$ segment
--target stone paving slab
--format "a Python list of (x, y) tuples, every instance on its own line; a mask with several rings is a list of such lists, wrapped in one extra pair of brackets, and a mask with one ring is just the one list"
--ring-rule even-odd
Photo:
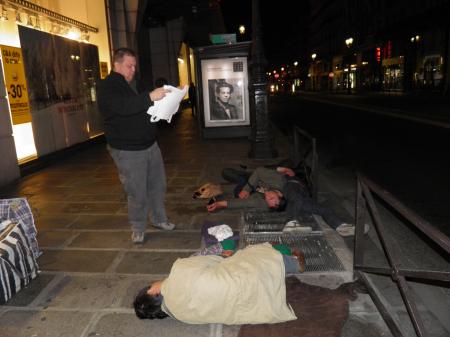
[[(186, 190), (186, 186), (169, 186), (171, 185), (167, 186), (167, 195), (174, 194), (179, 195), (177, 194), (184, 193)], [(192, 190), (195, 185), (192, 185)]]
[(188, 185), (195, 185), (199, 184), (199, 180), (198, 176), (194, 176), (196, 177), (175, 177), (169, 178), (168, 183), (168, 184), (175, 185), (181, 185), (179, 186)]
[[(131, 232), (112, 232), (103, 231), (99, 232), (85, 232), (81, 233), (70, 243), (69, 247), (74, 248), (108, 248), (115, 249), (120, 248), (127, 249), (136, 248), (136, 245), (133, 244), (130, 239)], [(143, 245), (139, 245), (138, 248), (161, 249), (175, 249), (178, 247), (181, 249), (199, 249), (201, 240), (199, 234), (200, 233), (172, 232), (165, 232), (153, 231), (146, 233), (146, 241)]]
[(68, 186), (61, 186), (42, 184), (43, 185), (33, 184), (30, 185), (27, 184), (20, 186), (18, 192), (22, 195), (41, 195), (41, 194), (49, 196), (49, 197), (54, 196), (63, 196), (68, 195), (72, 193), (72, 187)]
[(190, 219), (196, 215), (203, 212), (205, 213), (207, 212), (204, 204), (198, 204), (192, 203), (188, 204), (184, 203), (178, 203), (176, 204), (171, 204), (166, 207), (168, 215), (170, 213), (170, 221), (177, 224), (186, 224), (188, 219)]
[(109, 214), (116, 213), (127, 204), (123, 202), (93, 202), (89, 203), (85, 202), (81, 203), (65, 203), (64, 207), (60, 210), (64, 213), (90, 214)]
[(392, 335), (385, 323), (380, 318), (380, 313), (357, 313), (359, 314), (350, 313), (348, 318), (343, 328), (341, 333), (341, 337), (354, 337), (358, 336), (371, 337), (391, 337)]
[(210, 325), (191, 325), (182, 323), (171, 318), (167, 318), (162, 320), (138, 320), (133, 313), (126, 314), (122, 313), (112, 313), (108, 314), (104, 314), (89, 332), (88, 336), (121, 337), (127, 336), (128, 337), (165, 337), (169, 336), (174, 337), (210, 337)]
[(90, 230), (88, 229), (97, 230), (120, 229), (130, 229), (127, 215), (109, 214), (104, 215), (100, 214), (82, 214), (77, 216), (75, 220), (71, 223), (70, 228), (80, 230)]
[[(103, 275), (90, 276), (64, 275), (59, 281), (48, 293), (41, 297), (39, 302), (35, 305), (42, 306), (54, 309), (59, 308), (87, 310), (116, 308), (121, 306), (131, 278), (127, 276)], [(128, 306), (131, 308), (131, 299)]]
[(76, 203), (85, 202), (89, 203), (94, 202), (115, 202), (126, 203), (126, 198), (125, 194), (121, 193), (122, 194), (113, 193), (115, 194), (100, 194), (96, 195), (90, 194), (80, 194), (76, 193), (78, 194), (72, 194), (66, 198), (67, 201)]
[(198, 250), (201, 245), (201, 237), (199, 232), (180, 232), (176, 230), (171, 232), (157, 231), (147, 232), (146, 235), (147, 241), (142, 245), (144, 248), (157, 249), (189, 249)]
[(119, 194), (123, 193), (123, 189), (120, 185), (106, 186), (97, 186), (90, 184), (92, 185), (77, 187), (77, 193), (84, 194), (92, 194), (96, 195), (111, 194)]
[(56, 202), (59, 202), (68, 198), (71, 194), (71, 192), (67, 191), (59, 191), (59, 192), (43, 190), (44, 191), (38, 192), (35, 194), (31, 194), (27, 196), (29, 203), (37, 203), (41, 200)]
[(130, 239), (130, 232), (112, 232), (103, 231), (99, 232), (83, 232), (79, 233), (77, 237), (69, 244), (69, 247), (74, 248), (88, 248), (86, 249), (95, 248), (120, 249), (129, 249), (134, 246)]
[(177, 252), (126, 252), (121, 261), (116, 268), (116, 273), (133, 274), (169, 274), (172, 265), (177, 258), (182, 258), (190, 256), (193, 253)]
[(24, 288), (7, 302), (4, 306), (14, 306), (25, 307), (30, 305), (35, 299), (43, 290), (55, 277), (54, 275), (50, 275), (41, 273), (40, 275), (31, 282), (30, 282), (28, 286)]
[(84, 272), (92, 272), (96, 273), (105, 272), (109, 266), (116, 257), (118, 253), (117, 251), (105, 251), (83, 250), (44, 250), (44, 252), (38, 259), (38, 263), (41, 270), (46, 271)]
[(37, 230), (54, 229), (63, 229), (67, 228), (78, 219), (79, 216), (76, 214), (47, 214), (43, 215), (33, 213)]
[(39, 231), (37, 235), (37, 240), (39, 244), (40, 247), (59, 247), (63, 246), (63, 244), (71, 239), (77, 235), (79, 234), (72, 231)]
[[(32, 201), (30, 201), (30, 205), (35, 212), (37, 212), (38, 215), (43, 214), (47, 215), (60, 214), (66, 214), (66, 213), (63, 208), (67, 206), (67, 205), (63, 198), (58, 199), (60, 200), (49, 201), (45, 199), (39, 200), (36, 199)], [(76, 214), (76, 212), (72, 212), (72, 214)]]
[(0, 316), (1, 335), (7, 337), (73, 337), (80, 336), (93, 315), (92, 313), (81, 312), (73, 311), (69, 312), (35, 311), (24, 311), (12, 310), (4, 313)]
[(220, 211), (216, 213), (207, 213), (206, 211), (196, 215), (194, 219), (195, 228), (201, 229), (202, 226), (206, 220), (211, 221), (216, 221), (221, 223), (226, 224), (236, 231), (240, 230), (240, 223), (241, 213), (237, 211), (233, 212), (232, 211), (226, 212)]

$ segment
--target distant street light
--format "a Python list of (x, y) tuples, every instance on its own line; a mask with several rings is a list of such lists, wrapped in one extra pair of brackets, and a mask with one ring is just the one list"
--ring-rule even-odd
[(346, 38), (345, 42), (348, 48), (350, 48), (353, 43), (353, 38), (351, 37), (347, 39)]
[(295, 61), (294, 64), (294, 66), (297, 66), (298, 65), (298, 61)]
[(311, 56), (313, 63), (311, 70), (312, 70), (312, 74), (307, 75), (311, 78), (312, 91), (313, 90), (314, 92), (315, 88), (315, 69), (314, 62), (317, 56), (316, 52), (315, 54), (314, 52)]
[[(348, 65), (347, 80), (347, 90), (348, 94), (351, 94), (351, 64), (350, 60)], [(352, 37), (345, 39), (345, 43), (347, 47), (347, 48), (351, 48), (351, 47), (353, 43), (353, 39)]]
[(246, 30), (244, 25), (240, 25), (239, 28), (239, 32), (241, 35), (245, 34), (245, 32)]

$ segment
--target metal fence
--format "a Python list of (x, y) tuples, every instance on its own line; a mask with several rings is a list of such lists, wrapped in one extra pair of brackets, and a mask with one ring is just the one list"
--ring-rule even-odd
[(318, 179), (319, 175), (318, 168), (318, 156), (317, 151), (316, 138), (312, 136), (304, 130), (301, 129), (297, 126), (293, 126), (293, 147), (291, 155), (295, 168), (301, 168), (303, 175), (312, 198), (317, 202), (318, 192)]
[[(409, 209), (387, 191), (383, 189), (362, 175), (358, 174), (357, 185), (356, 224), (354, 262), (354, 270), (365, 283), (371, 296), (394, 336), (406, 336), (394, 318), (393, 310), (384, 304), (382, 298), (369, 279), (370, 274), (390, 276), (397, 286), (417, 336), (421, 337), (430, 336), (425, 328), (423, 320), (419, 312), (414, 294), (408, 283), (409, 279), (426, 284), (431, 281), (437, 281), (446, 283), (450, 282), (450, 270), (436, 270), (405, 268), (400, 261), (401, 255), (397, 243), (386, 232), (386, 228), (381, 218), (379, 210), (375, 202), (375, 197), (387, 204), (390, 210), (400, 216), (409, 223), (431, 242), (430, 249), (439, 250), (448, 257), (450, 253), (450, 241), (448, 237), (414, 212)], [(369, 215), (375, 227), (383, 251), (389, 267), (366, 265), (364, 261), (368, 237), (364, 233), (364, 226), (366, 215)]]

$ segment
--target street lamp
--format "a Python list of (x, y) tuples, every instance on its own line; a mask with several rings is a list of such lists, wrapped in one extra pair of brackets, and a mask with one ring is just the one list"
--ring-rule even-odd
[(251, 59), (251, 64), (252, 80), (249, 87), (251, 96), (253, 101), (251, 105), (252, 133), (250, 138), (251, 146), (249, 157), (256, 159), (265, 159), (277, 157), (278, 153), (274, 147), (272, 130), (271, 130), (268, 110), (267, 87), (267, 79), (265, 75), (265, 70), (267, 63), (264, 53), (264, 48), (262, 44), (262, 28), (260, 14), (260, 0), (252, 0), (252, 36)]
[(244, 25), (240, 25), (239, 28), (239, 32), (242, 36), (243, 34), (244, 36), (246, 29)]
[[(351, 78), (350, 80), (351, 72), (351, 63), (349, 60), (348, 64), (347, 69), (347, 90), (348, 94), (351, 94)], [(346, 47), (350, 49), (353, 43), (353, 39), (354, 38), (350, 37), (345, 40)]]
[(315, 69), (314, 62), (317, 56), (316, 52), (311, 55), (312, 62), (313, 60), (311, 72), (311, 76), (309, 76), (311, 79), (312, 89), (314, 92), (315, 88)]
[(345, 42), (348, 48), (350, 48), (353, 43), (353, 38), (351, 37), (347, 39), (346, 38)]

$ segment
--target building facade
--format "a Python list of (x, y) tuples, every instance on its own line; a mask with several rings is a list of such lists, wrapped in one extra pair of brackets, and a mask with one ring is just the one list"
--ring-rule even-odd
[(1, 51), (0, 70), (0, 151), (4, 163), (0, 171), (0, 187), (20, 177), (19, 164), (38, 158), (88, 140), (103, 133), (103, 128), (96, 104), (96, 88), (101, 76), (101, 69), (105, 75), (110, 67), (110, 54), (107, 19), (104, 0), (66, 1), (44, 1), (2, 0), (0, 4), (0, 47)]
[(185, 85), (195, 81), (194, 73), (193, 47), (210, 44), (209, 33), (225, 33), (218, 0), (202, 0), (188, 3), (181, 0), (158, 1), (154, 0), (90, 0), (74, 1), (52, 0), (0, 0), (0, 151), (4, 160), (0, 173), (0, 187), (19, 178), (21, 165), (94, 138), (103, 134), (103, 125), (96, 101), (96, 90), (101, 78), (105, 77), (112, 68), (111, 59), (113, 50), (122, 47), (128, 47), (138, 51), (139, 71), (140, 79), (149, 87), (154, 85), (154, 80), (163, 76), (171, 85)]
[(329, 1), (310, 1), (311, 11), (309, 48), (311, 53), (315, 58), (310, 61), (308, 77), (309, 89), (347, 92), (380, 90), (385, 91), (406, 91), (415, 90), (448, 92), (449, 84), (449, 44), (450, 0), (425, 1), (416, 0), (410, 1), (405, 0), (391, 1), (386, 0), (368, 1), (347, 0)]

